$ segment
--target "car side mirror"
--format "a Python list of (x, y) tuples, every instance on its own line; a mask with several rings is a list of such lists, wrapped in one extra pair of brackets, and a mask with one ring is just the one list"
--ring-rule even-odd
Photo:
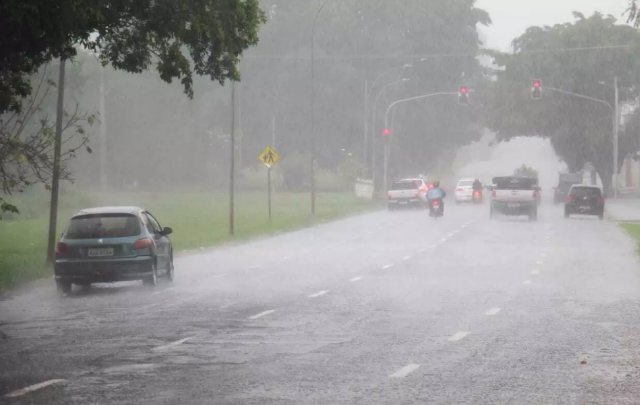
[(166, 227), (161, 231), (162, 235), (168, 235), (172, 234), (172, 228), (168, 227)]

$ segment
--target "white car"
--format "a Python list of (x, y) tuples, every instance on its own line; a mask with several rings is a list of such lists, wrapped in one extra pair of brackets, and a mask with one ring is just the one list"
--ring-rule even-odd
[(476, 179), (470, 178), (463, 178), (465, 179), (460, 179), (456, 187), (455, 192), (455, 199), (456, 203), (467, 202), (472, 202), (473, 198), (473, 184)]

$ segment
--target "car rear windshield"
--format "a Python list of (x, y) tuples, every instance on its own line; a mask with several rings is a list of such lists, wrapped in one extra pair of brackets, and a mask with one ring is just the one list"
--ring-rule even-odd
[(580, 197), (599, 196), (602, 194), (601, 193), (599, 188), (591, 187), (573, 187), (571, 190), (570, 194), (573, 196)]
[(92, 215), (85, 215), (72, 218), (69, 223), (65, 235), (65, 239), (86, 239), (127, 237), (139, 235), (141, 231), (139, 221), (136, 216), (129, 214), (94, 214)]
[(399, 182), (394, 182), (391, 188), (391, 190), (414, 190), (419, 188), (417, 182), (411, 181), (403, 181)]
[(499, 178), (493, 178), (493, 184), (495, 184), (495, 189), (500, 190), (533, 190), (536, 185), (537, 180), (532, 178), (512, 177), (503, 177)]
[(469, 187), (473, 186), (474, 181), (472, 180), (462, 180), (458, 182), (458, 187)]

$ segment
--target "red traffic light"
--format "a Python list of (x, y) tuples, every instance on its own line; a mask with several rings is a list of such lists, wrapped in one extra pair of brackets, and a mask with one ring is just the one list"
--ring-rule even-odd
[(468, 88), (465, 86), (461, 86), (459, 90), (460, 93), (463, 94), (467, 94), (468, 92)]
[(383, 132), (384, 135), (390, 135), (391, 131), (389, 130), (391, 129), (385, 128)]

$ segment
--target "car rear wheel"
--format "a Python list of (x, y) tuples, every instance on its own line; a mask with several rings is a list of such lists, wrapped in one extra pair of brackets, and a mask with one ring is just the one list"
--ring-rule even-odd
[(564, 212), (564, 216), (565, 218), (569, 218), (570, 216), (570, 215), (567, 209), (565, 208)]
[(60, 294), (66, 295), (70, 294), (72, 290), (72, 284), (70, 281), (62, 280), (56, 280), (56, 284), (57, 290)]
[(529, 220), (532, 221), (537, 221), (537, 209), (534, 209), (529, 215)]
[(598, 215), (599, 220), (603, 220), (604, 218), (604, 217), (603, 213), (602, 213)]
[(143, 279), (143, 284), (150, 287), (155, 287), (157, 284), (157, 272), (156, 267), (154, 264), (152, 267), (152, 274)]

